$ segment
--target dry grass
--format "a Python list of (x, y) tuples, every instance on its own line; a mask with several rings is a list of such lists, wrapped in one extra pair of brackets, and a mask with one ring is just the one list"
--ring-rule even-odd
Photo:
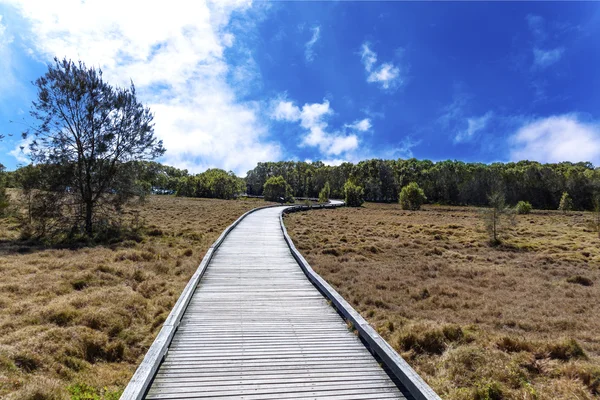
[(97, 398), (116, 399), (131, 377), (180, 294), (208, 248), (226, 227), (247, 210), (266, 204), (260, 200), (229, 201), (151, 196), (146, 204), (127, 210), (131, 217), (136, 210), (146, 222), (146, 233), (141, 241), (127, 241), (109, 247), (101, 246), (76, 250), (50, 249), (28, 246), (17, 240), (19, 233), (16, 225), (3, 220), (0, 226), (0, 359), (0, 398), (30, 399)]
[(518, 224), (508, 236), (503, 246), (489, 247), (479, 209), (429, 206), (418, 212), (404, 211), (397, 205), (368, 204), (359, 209), (318, 210), (286, 216), (286, 225), (297, 246), (318, 273), (334, 286), (423, 377), (445, 399), (597, 399), (600, 388), (600, 239), (585, 225), (592, 215), (581, 213), (536, 212), (518, 217)]

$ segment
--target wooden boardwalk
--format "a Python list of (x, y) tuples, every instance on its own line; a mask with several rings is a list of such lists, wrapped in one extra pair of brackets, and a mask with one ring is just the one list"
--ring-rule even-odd
[(169, 346), (168, 353), (159, 368), (146, 395), (147, 399), (308, 399), (405, 399), (401, 391), (335, 310), (308, 279), (292, 255), (281, 230), (279, 217), (282, 207), (262, 209), (248, 215), (229, 233), (215, 253), (194, 293)]

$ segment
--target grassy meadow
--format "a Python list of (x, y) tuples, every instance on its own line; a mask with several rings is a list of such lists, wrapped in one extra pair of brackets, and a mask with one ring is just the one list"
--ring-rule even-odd
[(86, 247), (75, 250), (41, 247), (20, 241), (18, 225), (13, 221), (1, 220), (0, 229), (0, 398), (45, 400), (69, 398), (78, 399), (117, 399), (157, 334), (184, 287), (198, 266), (205, 252), (226, 227), (246, 211), (266, 203), (261, 200), (217, 200), (150, 196), (145, 204), (129, 207), (124, 219), (138, 219), (145, 222), (139, 237), (107, 246)]
[(285, 223), (296, 245), (317, 272), (333, 285), (422, 376), (445, 399), (594, 399), (600, 394), (600, 238), (586, 226), (592, 213), (539, 211), (517, 216), (517, 223), (506, 236), (502, 246), (490, 247), (480, 210), (466, 207), (425, 206), (422, 211), (403, 211), (398, 205), (366, 203), (362, 208), (347, 208), (296, 213), (286, 217)]

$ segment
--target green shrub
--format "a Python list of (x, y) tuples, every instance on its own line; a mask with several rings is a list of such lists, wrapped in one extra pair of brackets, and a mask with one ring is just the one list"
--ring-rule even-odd
[(475, 391), (474, 400), (501, 400), (504, 398), (500, 384), (495, 381), (487, 382), (478, 384)]
[(402, 209), (409, 210), (419, 210), (421, 206), (427, 199), (423, 191), (416, 182), (412, 182), (407, 185), (403, 187), (400, 193), (399, 200)]
[(583, 349), (576, 340), (570, 339), (559, 343), (551, 344), (548, 348), (548, 353), (550, 358), (555, 359), (566, 361), (579, 358), (582, 359), (586, 359), (587, 357)]
[(282, 176), (275, 177), (270, 177), (265, 183), (263, 187), (263, 193), (265, 201), (286, 202), (293, 202), (292, 189)]
[(364, 197), (364, 191), (362, 187), (357, 185), (350, 181), (347, 181), (344, 186), (345, 202), (347, 206), (354, 207), (360, 207), (364, 202), (363, 195)]
[(516, 206), (515, 209), (517, 214), (528, 214), (530, 213), (532, 209), (532, 205), (528, 202), (524, 201), (519, 201)]
[(322, 190), (320, 191), (319, 196), (319, 203), (326, 203), (329, 201), (330, 191), (330, 187), (329, 182), (326, 182)]
[(584, 286), (591, 286), (593, 285), (593, 281), (591, 279), (584, 277), (580, 275), (576, 275), (568, 278), (567, 279), (567, 283), (578, 284)]
[(567, 192), (563, 192), (559, 205), (558, 209), (564, 212), (565, 213), (573, 209), (573, 204), (572, 200), (570, 196)]

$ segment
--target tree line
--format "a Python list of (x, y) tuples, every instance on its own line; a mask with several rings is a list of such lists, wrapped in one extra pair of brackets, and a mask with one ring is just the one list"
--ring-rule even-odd
[(269, 177), (282, 176), (291, 187), (294, 196), (316, 197), (325, 184), (329, 183), (332, 198), (345, 198), (344, 184), (349, 181), (363, 189), (363, 196), (366, 201), (383, 202), (397, 202), (402, 188), (415, 181), (423, 190), (429, 203), (482, 206), (488, 205), (488, 195), (495, 191), (503, 192), (507, 203), (514, 205), (521, 201), (530, 202), (533, 207), (539, 209), (557, 209), (563, 193), (567, 192), (571, 197), (574, 209), (591, 210), (594, 205), (594, 194), (600, 190), (600, 169), (587, 162), (574, 163), (568, 162), (550, 164), (528, 161), (489, 164), (452, 161), (433, 162), (428, 160), (411, 159), (386, 160), (376, 159), (362, 161), (356, 164), (344, 163), (338, 166), (329, 166), (319, 162), (270, 162), (260, 163), (252, 170), (247, 173), (246, 182), (247, 194), (261, 195), (264, 184)]

